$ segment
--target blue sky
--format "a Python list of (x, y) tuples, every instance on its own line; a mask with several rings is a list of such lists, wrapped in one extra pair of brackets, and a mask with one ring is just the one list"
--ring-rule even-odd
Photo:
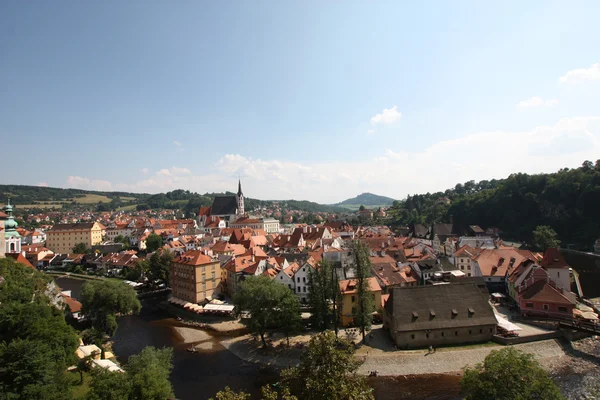
[(548, 172), (600, 158), (600, 3), (595, 1), (551, 2), (502, 2), (496, 5), (477, 1), (438, 2), (348, 1), (161, 2), (157, 1), (56, 2), (0, 2), (0, 133), (6, 166), (0, 183), (45, 185), (89, 189), (157, 192), (181, 188), (202, 192), (235, 190), (237, 177), (241, 175), (247, 196), (265, 199), (297, 198), (332, 203), (368, 191), (400, 199), (411, 193), (444, 190), (460, 182), (503, 177), (513, 172)]

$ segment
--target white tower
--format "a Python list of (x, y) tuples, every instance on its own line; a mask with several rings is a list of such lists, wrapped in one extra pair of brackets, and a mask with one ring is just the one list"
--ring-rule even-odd
[(240, 217), (241, 216), (245, 214), (244, 205), (244, 196), (242, 192), (241, 184), (241, 180), (238, 181), (237, 203), (237, 213)]

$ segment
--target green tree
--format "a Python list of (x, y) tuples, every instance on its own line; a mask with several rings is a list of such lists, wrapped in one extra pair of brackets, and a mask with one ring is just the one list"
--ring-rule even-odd
[(360, 211), (364, 211), (365, 210), (365, 206), (364, 205), (360, 205), (359, 210)]
[(357, 306), (354, 318), (356, 326), (360, 328), (362, 336), (363, 343), (366, 343), (366, 331), (371, 327), (373, 316), (375, 309), (374, 294), (370, 291), (369, 278), (371, 275), (371, 265), (369, 257), (369, 250), (366, 244), (356, 240), (353, 244), (353, 249), (356, 285), (357, 291)]
[(146, 239), (146, 248), (147, 252), (154, 252), (160, 248), (162, 247), (163, 243), (162, 237), (153, 233), (151, 233)]
[[(280, 394), (274, 390), (268, 385), (266, 385), (261, 388), (261, 400), (298, 400), (295, 396), (291, 395), (288, 389), (284, 388)], [(229, 386), (222, 390), (217, 393), (214, 398), (210, 398), (210, 400), (247, 400), (251, 398), (251, 395), (242, 391), (237, 392), (232, 390)]]
[(173, 353), (172, 348), (157, 349), (153, 347), (146, 347), (137, 355), (131, 356), (125, 368), (127, 372), (131, 386), (131, 390), (130, 399), (141, 400), (162, 400), (174, 397), (173, 390), (169, 377), (172, 369), (172, 361)]
[(96, 368), (91, 371), (92, 379), (90, 385), (90, 389), (86, 397), (87, 400), (129, 400), (131, 392), (131, 383), (128, 375), (120, 372), (113, 372), (100, 368)]
[(72, 249), (73, 253), (76, 254), (88, 254), (90, 250), (84, 243), (77, 243)]
[(224, 387), (226, 388), (217, 393), (213, 399), (212, 397), (208, 400), (249, 400), (251, 397), (251, 395), (242, 391), (237, 392), (232, 390), (229, 386)]
[(290, 335), (297, 333), (302, 329), (302, 322), (300, 312), (300, 306), (296, 297), (290, 293), (290, 296), (283, 296), (280, 301), (276, 316), (276, 324), (279, 330), (285, 335), (288, 348), (290, 346), (289, 339)]
[(531, 354), (527, 354), (510, 347), (498, 351), (494, 350), (486, 357), (483, 363), (478, 364), (473, 368), (467, 368), (461, 380), (461, 388), (467, 400), (485, 400), (489, 399), (510, 400), (540, 399), (547, 400), (558, 400), (563, 398), (558, 389), (552, 380)]
[(331, 322), (332, 316), (332, 306), (334, 294), (332, 290), (333, 284), (337, 285), (337, 280), (334, 283), (333, 271), (331, 264), (327, 260), (323, 259), (318, 268), (309, 270), (309, 304), (311, 307), (311, 320), (312, 326), (318, 330), (325, 331)]
[(372, 392), (363, 376), (356, 374), (360, 363), (354, 356), (354, 348), (353, 344), (336, 336), (333, 332), (327, 331), (313, 337), (303, 355), (299, 366), (282, 371), (281, 376), (281, 383), (283, 387), (289, 389), (292, 394), (303, 400), (319, 400), (323, 399), (336, 400), (345, 400), (349, 399), (360, 400), (374, 399)]
[(295, 297), (288, 288), (265, 276), (250, 276), (241, 283), (239, 291), (235, 294), (234, 298), (235, 310), (236, 316), (240, 316), (242, 312), (246, 311), (250, 313), (250, 317), (243, 320), (248, 326), (253, 333), (259, 335), (262, 341), (264, 347), (268, 347), (265, 338), (265, 334), (269, 328), (281, 328), (280, 321), (294, 321), (296, 317), (288, 314), (296, 313), (298, 309), (290, 305), (292, 300), (297, 301)]
[(560, 240), (558, 240), (556, 231), (549, 226), (542, 225), (537, 227), (533, 232), (533, 238), (534, 246), (543, 251), (544, 251), (548, 248), (558, 248), (560, 244)]
[(153, 253), (148, 260), (147, 268), (147, 275), (149, 280), (153, 285), (156, 281), (163, 282), (168, 284), (169, 280), (169, 271), (170, 267), (173, 257), (172, 252), (160, 250)]
[(82, 312), (86, 315), (91, 318), (93, 327), (107, 334), (112, 335), (116, 329), (117, 325), (116, 320), (116, 314), (126, 314), (137, 313), (141, 310), (141, 305), (133, 288), (125, 283), (107, 280), (100, 281), (88, 281), (83, 285), (81, 294)]

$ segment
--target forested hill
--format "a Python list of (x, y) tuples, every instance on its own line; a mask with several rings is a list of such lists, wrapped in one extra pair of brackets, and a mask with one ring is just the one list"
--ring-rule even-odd
[(600, 159), (595, 164), (586, 160), (581, 167), (573, 169), (564, 168), (555, 173), (530, 175), (522, 173), (514, 174), (505, 179), (476, 182), (472, 181), (456, 185), (453, 189), (431, 194), (408, 196), (406, 200), (396, 202), (391, 211), (394, 224), (405, 225), (417, 223), (448, 222), (452, 215), (454, 223), (463, 226), (475, 224), (485, 227), (498, 227), (504, 232), (503, 237), (508, 239), (529, 241), (536, 225), (548, 225), (555, 229), (563, 245), (572, 244), (580, 248), (589, 249), (600, 235)]
[[(165, 193), (154, 194), (140, 193), (91, 191), (78, 189), (69, 189), (21, 185), (0, 185), (0, 204), (6, 203), (6, 199), (10, 198), (12, 204), (16, 205), (18, 209), (65, 209), (84, 208), (102, 211), (122, 209), (181, 209), (189, 214), (196, 213), (200, 206), (206, 206), (211, 205), (215, 196), (222, 195), (235, 195), (230, 192), (201, 194), (180, 189)], [(306, 201), (293, 200), (277, 201), (282, 209), (291, 210), (299, 210), (309, 212), (344, 212), (343, 208)], [(273, 201), (268, 201), (246, 198), (245, 203), (247, 211), (260, 207), (272, 205)]]
[(339, 206), (354, 206), (358, 209), (362, 205), (366, 207), (388, 206), (393, 205), (394, 199), (388, 197), (376, 195), (371, 193), (363, 193), (355, 197), (345, 200), (334, 205)]

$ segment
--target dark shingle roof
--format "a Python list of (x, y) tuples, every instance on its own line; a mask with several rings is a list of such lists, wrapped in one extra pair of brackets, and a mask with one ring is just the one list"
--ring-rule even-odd
[(454, 234), (453, 229), (453, 224), (434, 224), (433, 227), (433, 236), (437, 235), (441, 235), (450, 236)]
[(396, 323), (396, 331), (409, 331), (431, 329), (443, 329), (487, 325), (495, 325), (497, 321), (493, 311), (486, 298), (474, 283), (456, 283), (443, 285), (421, 286), (406, 288), (393, 288), (385, 307), (386, 312), (391, 313)]
[(236, 196), (218, 196), (214, 198), (213, 203), (211, 209), (211, 215), (231, 215), (236, 214), (237, 206), (237, 201)]
[(416, 263), (421, 271), (428, 272), (437, 272), (454, 271), (459, 269), (454, 265), (446, 258), (440, 258), (438, 259), (432, 259), (417, 261)]
[(54, 225), (51, 229), (51, 231), (68, 230), (87, 230), (92, 228), (94, 224), (95, 223), (76, 223), (72, 224), (58, 224)]

